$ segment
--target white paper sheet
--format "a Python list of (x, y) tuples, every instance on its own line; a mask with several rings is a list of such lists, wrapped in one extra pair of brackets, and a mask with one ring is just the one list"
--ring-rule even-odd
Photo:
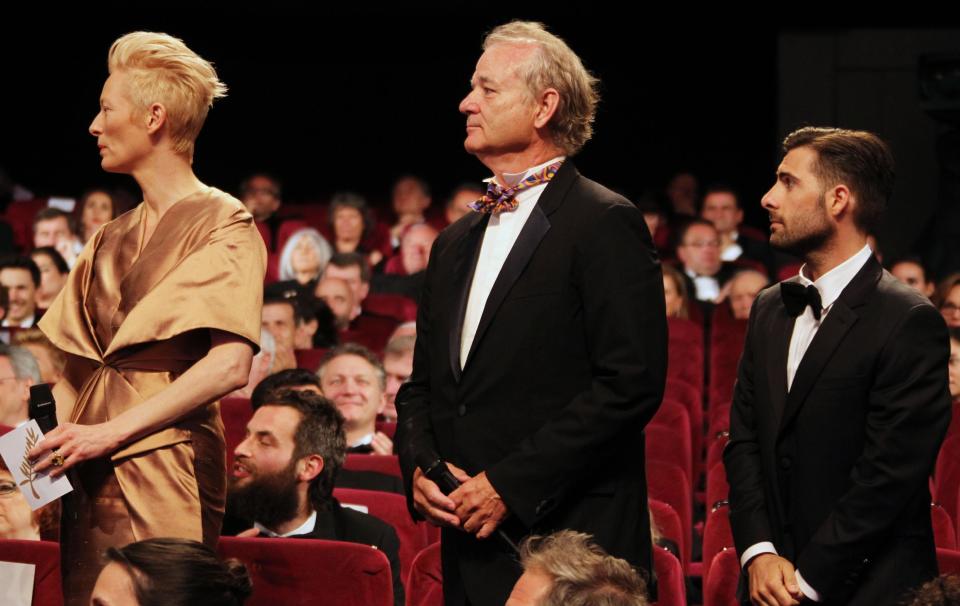
[(0, 437), (0, 454), (18, 486), (33, 510), (35, 510), (72, 491), (72, 487), (65, 474), (54, 479), (43, 473), (39, 474), (33, 473), (26, 453), (44, 437), (35, 420), (31, 420)]
[(0, 561), (0, 577), (3, 581), (0, 585), (0, 604), (7, 606), (31, 606), (35, 573), (35, 565), (31, 564)]

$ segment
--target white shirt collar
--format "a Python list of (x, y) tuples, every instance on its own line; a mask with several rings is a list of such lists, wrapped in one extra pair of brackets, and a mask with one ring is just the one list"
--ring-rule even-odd
[(311, 514), (303, 524), (297, 528), (289, 532), (283, 534), (279, 534), (269, 529), (257, 522), (254, 523), (254, 527), (259, 530), (261, 534), (269, 537), (280, 538), (293, 536), (307, 534), (313, 531), (316, 525), (317, 513), (314, 509)]
[(872, 251), (869, 245), (865, 245), (860, 251), (826, 273), (816, 280), (812, 281), (804, 275), (806, 264), (801, 267), (799, 274), (800, 283), (804, 285), (814, 285), (820, 293), (822, 307), (825, 309), (832, 305), (850, 282), (863, 267), (872, 255)]
[[(503, 173), (504, 184), (501, 184), (505, 187), (511, 187), (521, 182), (533, 173), (537, 172), (556, 162), (565, 160), (565, 156), (558, 156), (536, 166), (529, 168), (524, 171), (517, 173)], [(496, 177), (489, 177), (483, 181), (487, 183), (493, 182), (496, 183)]]
[(350, 448), (371, 444), (372, 443), (375, 432), (373, 432), (366, 435), (354, 443), (349, 445)]

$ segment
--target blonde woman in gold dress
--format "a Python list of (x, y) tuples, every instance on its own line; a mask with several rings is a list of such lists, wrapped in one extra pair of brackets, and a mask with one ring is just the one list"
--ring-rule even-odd
[(104, 170), (132, 175), (142, 189), (143, 203), (100, 228), (83, 249), (65, 287), (40, 322), (40, 329), (68, 356), (63, 379), (55, 387), (60, 425), (32, 453), (56, 474), (70, 471), (75, 490), (64, 498), (61, 534), (65, 596), (68, 604), (87, 604), (106, 548), (158, 536), (190, 538), (214, 547), (220, 529), (226, 488), (225, 447), (217, 399), (246, 383), (252, 357), (258, 347), (266, 252), (251, 216), (237, 199), (199, 181), (192, 169), (194, 143), (214, 99), (226, 93), (212, 66), (173, 36), (138, 31), (119, 38), (108, 52), (109, 73), (89, 132), (96, 137)]

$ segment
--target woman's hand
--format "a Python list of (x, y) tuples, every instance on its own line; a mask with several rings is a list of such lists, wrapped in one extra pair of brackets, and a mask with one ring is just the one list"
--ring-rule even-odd
[[(121, 439), (114, 431), (114, 427), (109, 422), (93, 425), (81, 425), (66, 423), (57, 427), (46, 435), (43, 440), (27, 454), (33, 460), (42, 459), (34, 468), (35, 473), (50, 472), (50, 477), (57, 477), (74, 466), (84, 461), (105, 456), (116, 450), (121, 444)], [(58, 467), (53, 465), (53, 449), (63, 457), (63, 465)]]

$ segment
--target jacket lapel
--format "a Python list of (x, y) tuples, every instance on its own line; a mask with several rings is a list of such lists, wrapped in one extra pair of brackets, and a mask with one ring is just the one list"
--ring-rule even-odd
[(770, 327), (769, 338), (770, 347), (767, 377), (769, 384), (769, 391), (771, 399), (771, 405), (774, 413), (773, 417), (779, 427), (779, 422), (783, 415), (786, 404), (787, 388), (787, 364), (789, 347), (795, 321), (786, 311), (781, 299), (777, 303), (776, 314)]
[(786, 397), (786, 407), (779, 427), (781, 432), (796, 416), (816, 382), (845, 336), (857, 321), (859, 316), (854, 310), (865, 303), (866, 299), (875, 289), (882, 272), (882, 268), (876, 258), (872, 256), (843, 291), (830, 310), (806, 351), (797, 369), (792, 386)]
[(476, 213), (470, 218), (473, 222), (464, 237), (458, 242), (456, 257), (454, 263), (454, 298), (453, 302), (452, 326), (449, 332), (449, 356), (451, 367), (455, 380), (459, 381), (461, 376), (460, 353), (461, 337), (468, 296), (479, 257), (484, 231), (491, 215)]

